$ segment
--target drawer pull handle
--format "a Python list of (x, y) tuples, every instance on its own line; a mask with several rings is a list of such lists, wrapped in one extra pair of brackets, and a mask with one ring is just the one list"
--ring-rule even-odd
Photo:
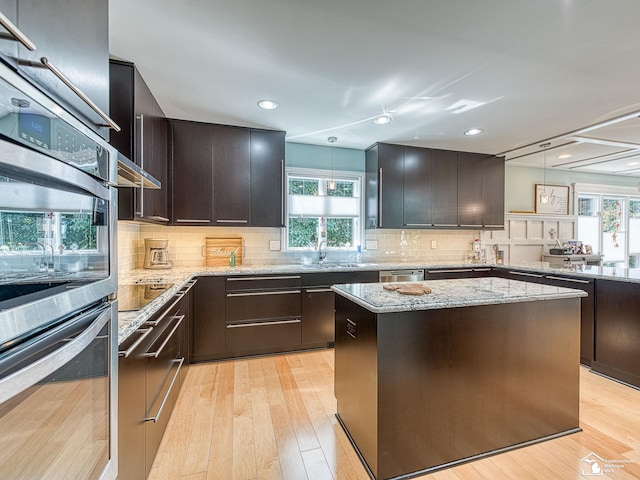
[(508, 273), (515, 275), (525, 276), (539, 278), (543, 278), (543, 275), (529, 273), (517, 272), (511, 271)]
[(216, 223), (236, 223), (247, 224), (248, 222), (248, 220), (235, 219), (219, 219), (221, 220), (216, 220)]
[(470, 269), (452, 269), (427, 271), (428, 274), (447, 273), (462, 273), (473, 272), (473, 269), (469, 268)]
[(247, 277), (231, 278), (227, 278), (227, 282), (238, 281), (248, 281), (271, 280), (278, 280), (295, 279), (299, 279), (302, 277), (299, 275), (291, 275), (289, 276), (284, 276), (262, 277)]
[(227, 293), (226, 296), (229, 297), (240, 297), (259, 296), (274, 295), (295, 294), (299, 294), (302, 292), (299, 290), (290, 290), (286, 291), (265, 291), (261, 292), (239, 293)]
[(572, 279), (559, 277), (551, 276), (546, 276), (547, 279), (558, 280), (564, 281), (577, 283), (586, 284), (590, 283), (589, 281), (576, 279)]
[(176, 219), (176, 222), (179, 223), (209, 223), (212, 221), (208, 219)]
[(177, 359), (172, 362), (178, 363), (178, 366), (170, 384), (157, 411), (156, 415), (152, 417), (148, 417), (143, 420), (145, 422), (152, 421), (155, 423), (157, 423), (164, 408), (166, 402), (172, 390), (183, 364), (185, 359), (184, 358)]
[(240, 323), (238, 324), (228, 324), (226, 328), (242, 328), (247, 327), (268, 326), (299, 323), (302, 321), (299, 319), (294, 319), (292, 320), (286, 320), (267, 322)]
[(181, 315), (173, 318), (178, 320), (157, 351), (153, 352), (146, 352), (141, 356), (148, 357), (158, 358), (170, 340), (177, 330), (184, 319), (186, 315)]
[(127, 350), (118, 351), (118, 356), (121, 357), (128, 358), (131, 354), (149, 334), (154, 328), (148, 328), (144, 329), (139, 329), (134, 333), (142, 334)]
[(330, 288), (323, 288), (321, 289), (307, 289), (306, 292), (309, 293), (321, 293), (328, 292), (332, 292), (334, 291)]

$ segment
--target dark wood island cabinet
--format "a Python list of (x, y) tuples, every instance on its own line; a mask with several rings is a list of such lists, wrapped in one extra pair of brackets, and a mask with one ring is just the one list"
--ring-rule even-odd
[(407, 297), (383, 289), (381, 284), (336, 285), (335, 393), (337, 400), (337, 416), (372, 477), (379, 479), (406, 478), (509, 449), (579, 431), (579, 297), (586, 295), (579, 290), (488, 277), (483, 278), (427, 281), (433, 293), (419, 297)]

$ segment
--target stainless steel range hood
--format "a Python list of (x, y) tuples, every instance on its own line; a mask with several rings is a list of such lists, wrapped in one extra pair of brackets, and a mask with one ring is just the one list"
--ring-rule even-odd
[(157, 189), (161, 189), (161, 182), (142, 169), (137, 165), (118, 151), (117, 174), (117, 186), (122, 187), (129, 187), (140, 188)]

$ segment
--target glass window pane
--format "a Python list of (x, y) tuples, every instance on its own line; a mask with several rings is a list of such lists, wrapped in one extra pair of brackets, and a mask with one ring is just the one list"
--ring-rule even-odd
[(354, 240), (354, 220), (349, 218), (327, 218), (327, 245), (330, 247), (349, 247), (353, 246)]
[(331, 189), (327, 186), (327, 196), (354, 197), (354, 182), (346, 181), (339, 181), (335, 180), (335, 188)]
[(311, 218), (289, 217), (288, 242), (288, 246), (291, 248), (299, 248), (303, 247), (308, 248), (315, 248), (318, 240), (318, 234), (319, 218)]

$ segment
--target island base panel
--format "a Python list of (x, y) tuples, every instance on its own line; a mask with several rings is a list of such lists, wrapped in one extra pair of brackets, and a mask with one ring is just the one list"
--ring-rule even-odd
[(393, 478), (444, 466), (579, 430), (579, 386), (580, 298), (393, 313), (374, 314), (342, 297), (338, 297), (336, 319), (336, 391), (339, 418), (374, 477), (380, 479)]

